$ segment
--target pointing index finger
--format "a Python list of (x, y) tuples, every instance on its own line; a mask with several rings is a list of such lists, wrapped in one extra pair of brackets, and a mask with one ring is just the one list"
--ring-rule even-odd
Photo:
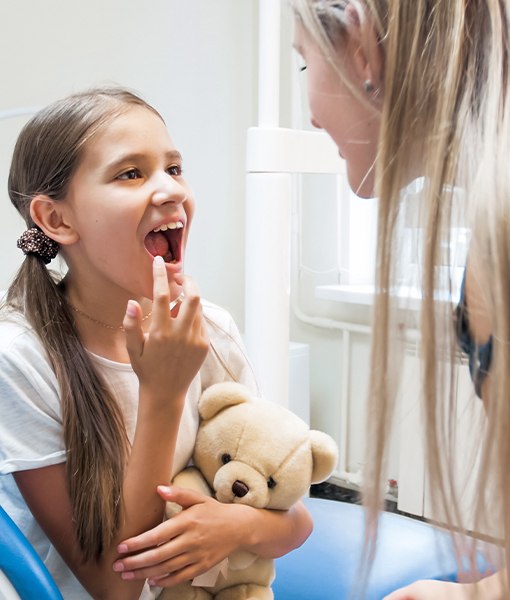
[(167, 273), (163, 257), (155, 255), (153, 263), (153, 297), (154, 311), (160, 319), (164, 315), (169, 314), (168, 307), (170, 296), (170, 291)]

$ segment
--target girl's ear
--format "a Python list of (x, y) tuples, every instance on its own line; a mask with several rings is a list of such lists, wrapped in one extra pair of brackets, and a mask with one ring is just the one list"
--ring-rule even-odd
[(353, 61), (353, 68), (355, 73), (358, 77), (361, 84), (364, 85), (366, 91), (381, 90), (383, 83), (384, 59), (383, 50), (373, 22), (364, 9), (358, 5), (350, 2), (345, 8), (346, 24), (348, 32), (349, 44), (352, 44), (351, 49), (351, 54)]
[(38, 227), (49, 237), (61, 245), (69, 245), (75, 243), (79, 238), (78, 234), (66, 220), (63, 202), (55, 201), (44, 195), (38, 195), (33, 198), (31, 202), (30, 209), (31, 218)]

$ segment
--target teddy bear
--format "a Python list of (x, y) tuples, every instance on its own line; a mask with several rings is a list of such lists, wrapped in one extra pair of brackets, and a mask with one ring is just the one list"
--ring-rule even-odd
[[(304, 496), (311, 484), (323, 481), (331, 474), (338, 461), (338, 449), (333, 439), (325, 433), (310, 429), (306, 423), (292, 412), (282, 406), (255, 396), (243, 385), (232, 381), (212, 385), (203, 392), (198, 405), (200, 421), (193, 457), (194, 466), (186, 469), (174, 478), (174, 485), (194, 489), (214, 496), (219, 502), (244, 504), (258, 508), (286, 510)], [(163, 590), (160, 600), (270, 600), (274, 598), (271, 586), (275, 576), (273, 560), (260, 557), (247, 551), (237, 551), (212, 570), (190, 582)], [(167, 516), (171, 518), (181, 507), (168, 503)]]

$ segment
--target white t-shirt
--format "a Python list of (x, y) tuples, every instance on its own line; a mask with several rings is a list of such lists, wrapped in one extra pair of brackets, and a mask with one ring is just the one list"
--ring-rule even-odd
[[(44, 467), (64, 462), (66, 453), (63, 438), (59, 386), (40, 340), (19, 314), (0, 321), (0, 504), (17, 524), (34, 547), (53, 576), (65, 600), (89, 600), (90, 597), (61, 558), (33, 517), (18, 489), (13, 477), (12, 472)], [(257, 385), (236, 325), (228, 312), (213, 304), (203, 301), (204, 316), (208, 319), (208, 330), (212, 348), (189, 389), (180, 425), (173, 468), (174, 475), (189, 463), (194, 446), (198, 424), (198, 401), (202, 391), (214, 383), (231, 379), (231, 375), (237, 380), (257, 391)], [(91, 354), (95, 366), (111, 387), (123, 411), (128, 437), (132, 441), (135, 429), (138, 401), (138, 379), (129, 364), (119, 363)], [(156, 594), (146, 585), (140, 598), (153, 598)], [(227, 365), (229, 374), (222, 363)]]

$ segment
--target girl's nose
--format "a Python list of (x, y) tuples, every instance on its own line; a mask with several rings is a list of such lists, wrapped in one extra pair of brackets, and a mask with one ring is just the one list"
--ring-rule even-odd
[(151, 200), (153, 204), (158, 205), (164, 204), (168, 202), (175, 203), (183, 203), (187, 198), (186, 191), (184, 187), (170, 176), (166, 176), (165, 178), (161, 178), (154, 189)]

